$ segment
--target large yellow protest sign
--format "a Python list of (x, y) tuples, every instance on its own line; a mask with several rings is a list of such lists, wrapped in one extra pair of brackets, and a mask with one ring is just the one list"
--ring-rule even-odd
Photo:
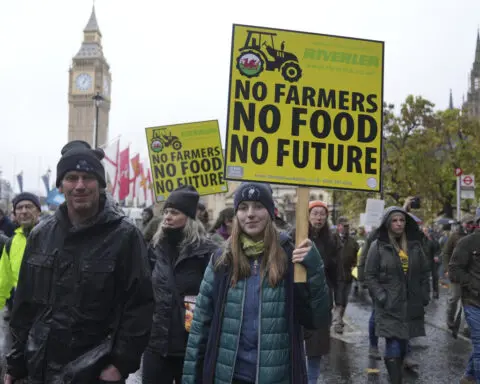
[(226, 179), (267, 182), (271, 183), (370, 191), (381, 191), (383, 76), (384, 42), (248, 26), (234, 25), (231, 57), (226, 154)]
[(173, 190), (182, 185), (191, 185), (195, 187), (200, 195), (204, 195), (227, 192), (227, 185), (224, 179), (224, 164), (218, 122), (218, 120), (146, 128), (146, 135), (153, 180), (154, 193), (158, 202), (164, 201)]

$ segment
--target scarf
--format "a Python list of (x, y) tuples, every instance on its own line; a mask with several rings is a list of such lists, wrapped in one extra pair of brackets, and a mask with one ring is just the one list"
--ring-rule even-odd
[[(397, 239), (393, 234), (389, 232), (389, 235), (391, 243), (396, 251), (400, 259), (402, 267), (403, 272), (406, 274), (408, 271), (409, 262), (408, 259), (407, 246), (407, 242), (405, 233), (403, 233), (401, 237)], [(399, 245), (402, 244), (402, 247)]]
[(168, 244), (174, 247), (176, 247), (180, 244), (184, 237), (183, 228), (171, 228), (168, 227), (164, 228), (165, 237)]
[(263, 240), (256, 242), (244, 234), (240, 234), (240, 240), (242, 248), (243, 251), (246, 256), (250, 258), (254, 258), (259, 256), (263, 254), (265, 250), (265, 245)]
[(401, 262), (404, 273), (407, 273), (408, 271), (408, 255), (404, 250), (400, 249), (398, 252)]

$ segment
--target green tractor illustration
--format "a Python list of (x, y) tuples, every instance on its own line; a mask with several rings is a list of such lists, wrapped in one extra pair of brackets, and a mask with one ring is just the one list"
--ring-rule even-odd
[(276, 70), (280, 71), (284, 79), (289, 82), (296, 82), (302, 77), (302, 71), (297, 56), (292, 53), (285, 51), (285, 40), (280, 43), (280, 49), (275, 48), (275, 41), (276, 33), (247, 30), (247, 37), (243, 47), (239, 49), (241, 53), (237, 60), (237, 69), (245, 76), (250, 78), (258, 76), (265, 70), (270, 71)]

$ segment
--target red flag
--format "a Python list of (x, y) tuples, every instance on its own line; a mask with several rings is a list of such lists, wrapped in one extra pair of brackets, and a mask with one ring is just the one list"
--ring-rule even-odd
[(124, 200), (128, 197), (130, 189), (130, 175), (129, 152), (129, 146), (127, 148), (120, 152), (119, 158), (120, 170), (119, 168), (120, 173), (119, 190), (119, 200)]

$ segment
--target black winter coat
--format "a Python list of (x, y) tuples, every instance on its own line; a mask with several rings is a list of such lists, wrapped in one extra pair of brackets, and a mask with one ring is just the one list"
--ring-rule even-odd
[(431, 268), (433, 271), (434, 263), (435, 263), (434, 259), (435, 257), (439, 257), (441, 251), (440, 246), (437, 240), (424, 236), (423, 241), (424, 249), (427, 259), (430, 263)]
[(205, 270), (213, 254), (219, 249), (218, 245), (208, 238), (204, 238), (201, 242), (181, 249), (174, 249), (165, 241), (161, 241), (155, 246), (151, 246), (149, 252), (152, 268), (152, 278), (155, 301), (155, 308), (153, 316), (153, 322), (150, 339), (148, 345), (148, 349), (161, 355), (184, 356), (188, 339), (188, 334), (184, 327), (185, 310), (184, 303), (184, 297), (198, 295)]
[[(425, 336), (424, 317), (425, 312), (424, 307), (428, 304), (430, 295), (429, 290), (429, 280), (430, 264), (424, 253), (421, 241), (422, 235), (413, 219), (402, 208), (392, 207), (386, 210), (382, 224), (377, 231), (377, 239), (371, 244), (366, 261), (365, 274), (366, 281), (374, 302), (376, 335), (380, 337), (401, 339), (406, 340), (416, 337)], [(408, 243), (408, 272), (404, 273), (399, 255), (389, 240), (386, 224), (387, 217), (395, 211), (406, 214), (406, 232)]]
[(462, 285), (462, 297), (463, 305), (468, 305), (480, 307), (480, 232), (477, 231), (460, 239), (455, 248), (449, 266), (449, 277), (452, 282)]
[(12, 223), (10, 219), (6, 216), (2, 217), (4, 218), (0, 218), (0, 232), (2, 232), (8, 237), (12, 237), (16, 228), (14, 223)]
[[(339, 275), (340, 255), (342, 247), (336, 236), (333, 235), (327, 225), (325, 225), (319, 235), (315, 233), (310, 225), (309, 230), (309, 239), (314, 242), (322, 258), (324, 265), (324, 269), (328, 286), (330, 290), (330, 311), (333, 307), (333, 293), (337, 283)], [(306, 353), (307, 357), (318, 357), (327, 355), (330, 350), (330, 340), (331, 310), (329, 313), (329, 318), (328, 323), (315, 330), (304, 329), (304, 334)], [(291, 234), (291, 238), (295, 240), (295, 229)]]
[(70, 224), (65, 205), (60, 206), (55, 215), (46, 220), (33, 229), (28, 239), (21, 268), (10, 325), (13, 341), (12, 349), (7, 358), (7, 371), (16, 378), (28, 377), (28, 384), (67, 383), (85, 384), (95, 382), (102, 369), (112, 363), (125, 377), (139, 369), (142, 354), (147, 344), (151, 327), (153, 308), (153, 296), (147, 250), (142, 234), (114, 205), (112, 200), (102, 195), (100, 213), (87, 224), (73, 228)]

